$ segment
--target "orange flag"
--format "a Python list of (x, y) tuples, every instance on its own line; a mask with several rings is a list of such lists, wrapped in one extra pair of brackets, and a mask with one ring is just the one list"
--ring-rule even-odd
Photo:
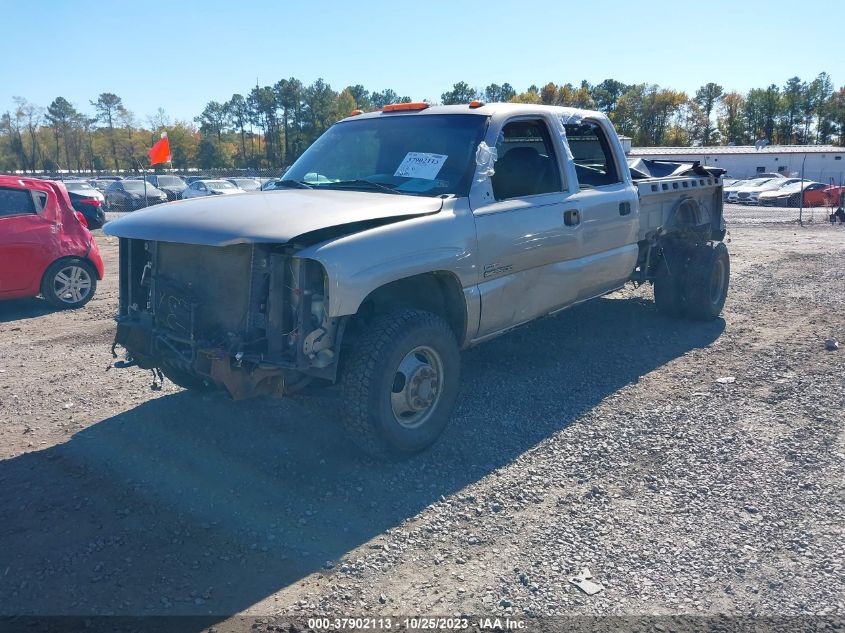
[(151, 163), (149, 164), (154, 165), (171, 161), (171, 154), (168, 137), (166, 132), (162, 132), (161, 136), (161, 140), (155, 143), (148, 153)]

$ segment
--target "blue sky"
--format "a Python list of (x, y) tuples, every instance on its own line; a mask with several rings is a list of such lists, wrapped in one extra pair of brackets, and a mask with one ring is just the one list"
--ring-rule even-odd
[(558, 1), (373, 0), (366, 2), (279, 1), (125, 2), (0, 0), (3, 25), (0, 46), (0, 112), (10, 108), (16, 94), (45, 107), (59, 94), (85, 110), (99, 92), (115, 92), (142, 122), (160, 106), (173, 118), (193, 119), (208, 100), (227, 100), (235, 92), (246, 94), (257, 81), (263, 86), (293, 75), (307, 84), (321, 76), (337, 90), (353, 82), (378, 91), (388, 87), (415, 99), (435, 99), (461, 79), (476, 87), (509, 81), (519, 92), (533, 83), (598, 82), (610, 76), (626, 83), (649, 82), (690, 92), (710, 80), (739, 91), (772, 83), (781, 85), (794, 74), (809, 80), (822, 71), (830, 73), (837, 88), (845, 83), (845, 38), (834, 25), (845, 23), (845, 2), (837, 0), (751, 2), (711, 0), (702, 3), (616, 0), (577, 3)]

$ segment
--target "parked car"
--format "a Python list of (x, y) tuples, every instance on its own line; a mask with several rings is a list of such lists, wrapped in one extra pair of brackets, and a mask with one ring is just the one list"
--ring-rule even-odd
[(845, 206), (845, 185), (829, 185), (823, 191), (824, 205), (836, 207), (839, 206)]
[(182, 177), (185, 181), (187, 185), (189, 185), (197, 181), (207, 179), (209, 178), (206, 176), (188, 176), (186, 177)]
[(794, 182), (800, 182), (800, 179), (770, 178), (763, 178), (753, 179), (743, 186), (735, 189), (731, 192), (728, 198), (728, 202), (734, 203), (756, 205), (760, 194), (765, 191), (770, 191), (778, 189)]
[(277, 187), (277, 183), (281, 178), (281, 176), (277, 178), (264, 179), (259, 190), (263, 191), (274, 190), (282, 187)]
[(84, 218), (73, 208), (65, 186), (60, 183), (35, 179), (0, 175), (0, 300), (41, 295), (47, 302), (58, 308), (76, 308), (85, 305), (94, 295), (98, 280), (103, 279), (104, 265), (95, 241), (84, 224)]
[(245, 192), (227, 180), (209, 179), (205, 179), (195, 181), (189, 185), (183, 194), (183, 198), (187, 198), (200, 197), (214, 195), (224, 195), (241, 193)]
[(165, 192), (169, 201), (181, 199), (183, 193), (187, 186), (186, 182), (180, 177), (173, 175), (162, 175), (155, 174), (147, 176), (147, 181), (158, 189)]
[(743, 179), (739, 180), (734, 180), (731, 184), (723, 185), (723, 201), (728, 202), (732, 193), (734, 193), (744, 186), (747, 186), (751, 181), (747, 179)]
[(89, 180), (89, 184), (90, 184), (95, 188), (103, 194), (108, 187), (108, 186), (117, 181), (122, 180), (122, 177), (112, 176), (101, 176)]
[[(653, 284), (656, 307), (667, 316), (710, 321), (720, 316), (728, 291), (730, 264), (720, 196), (722, 169), (680, 162), (669, 176), (631, 178), (622, 145), (608, 117), (600, 112), (527, 104), (448, 105), (413, 103), (348, 118), (330, 127), (284, 175), (285, 189), (264, 195), (203, 197), (107, 223), (105, 233), (120, 238), (120, 297), (116, 339), (139, 369), (158, 368), (176, 384), (195, 390), (224, 389), (235, 398), (293, 393), (312, 381), (326, 385), (339, 381), (345, 423), (351, 437), (366, 451), (379, 456), (406, 456), (430, 446), (444, 430), (460, 394), (460, 351), (534, 320), (623, 287), (628, 280)], [(548, 359), (567, 352), (549, 342)]]
[[(823, 191), (826, 186), (822, 183), (806, 180), (802, 182), (798, 180), (775, 190), (766, 191), (759, 194), (759, 204), (763, 206), (794, 207), (800, 206), (802, 193), (803, 190), (804, 206), (819, 206), (823, 204)], [(809, 202), (813, 199), (813, 203)]]
[(106, 189), (105, 196), (107, 209), (118, 211), (131, 211), (161, 203), (168, 202), (167, 194), (141, 179), (127, 179), (114, 182)]
[(74, 209), (83, 214), (86, 220), (88, 228), (92, 230), (101, 228), (105, 222), (104, 204), (105, 200), (103, 194), (84, 180), (65, 180), (63, 183), (68, 192), (69, 198)]
[(242, 177), (236, 177), (232, 178), (227, 178), (226, 180), (244, 191), (256, 191), (260, 190), (262, 184), (260, 180), (256, 178)]

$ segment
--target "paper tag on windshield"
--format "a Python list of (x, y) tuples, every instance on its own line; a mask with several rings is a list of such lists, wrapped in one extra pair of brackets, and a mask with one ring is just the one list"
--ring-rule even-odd
[(428, 180), (434, 180), (449, 156), (430, 153), (408, 152), (405, 158), (397, 169), (394, 175), (398, 177), (417, 178)]

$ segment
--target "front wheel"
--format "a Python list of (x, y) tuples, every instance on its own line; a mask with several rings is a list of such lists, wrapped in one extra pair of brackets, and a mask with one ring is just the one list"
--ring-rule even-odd
[(421, 451), (435, 442), (447, 424), (455, 405), (460, 381), (460, 355), (455, 337), (447, 322), (432, 313), (415, 310), (403, 310), (378, 317), (367, 329), (351, 350), (343, 371), (342, 380), (345, 425), (354, 442), (367, 453), (377, 458), (402, 458)]

